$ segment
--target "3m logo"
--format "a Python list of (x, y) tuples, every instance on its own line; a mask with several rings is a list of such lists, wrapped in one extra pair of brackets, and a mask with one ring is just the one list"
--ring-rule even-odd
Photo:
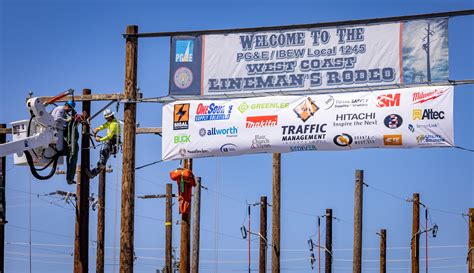
[(401, 94), (399, 93), (395, 93), (397, 94), (389, 94), (381, 95), (377, 97), (377, 107), (381, 108), (384, 107), (390, 107), (399, 106), (400, 104), (400, 100)]
[(394, 135), (384, 135), (383, 137), (384, 145), (389, 146), (400, 146), (403, 144), (402, 140), (402, 136), (401, 134), (398, 134)]
[(191, 104), (188, 103), (184, 104), (176, 104), (174, 105), (173, 124), (173, 129), (176, 130), (188, 129), (189, 127), (189, 111), (190, 105)]
[(278, 120), (278, 116), (276, 115), (270, 115), (268, 116), (251, 116), (246, 118), (246, 128), (256, 128), (269, 127), (273, 127), (277, 125)]

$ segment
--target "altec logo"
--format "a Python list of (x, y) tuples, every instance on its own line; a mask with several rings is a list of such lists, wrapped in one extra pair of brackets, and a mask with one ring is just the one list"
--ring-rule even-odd
[(402, 135), (400, 134), (396, 134), (392, 135), (384, 135), (383, 137), (384, 145), (389, 146), (400, 146), (403, 144), (402, 139)]
[(251, 116), (246, 118), (246, 128), (253, 128), (272, 127), (277, 126), (278, 120), (278, 116), (276, 115), (270, 115), (266, 116)]
[(401, 94), (399, 93), (395, 93), (397, 94), (387, 94), (381, 95), (377, 97), (377, 107), (381, 108), (384, 107), (390, 107), (399, 106), (400, 104), (400, 100)]
[(445, 114), (444, 111), (435, 111), (432, 109), (413, 109), (413, 113), (412, 111), (413, 116), (413, 120), (434, 120), (443, 119), (445, 118)]
[(437, 89), (436, 90), (428, 92), (417, 92), (413, 93), (412, 98), (413, 105), (414, 104), (423, 104), (423, 103), (428, 101), (433, 100), (441, 96), (445, 93), (445, 90), (441, 90)]

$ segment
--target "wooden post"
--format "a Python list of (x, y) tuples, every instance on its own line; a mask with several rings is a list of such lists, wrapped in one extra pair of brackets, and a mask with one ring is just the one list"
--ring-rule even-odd
[[(76, 193), (77, 197), (76, 204), (75, 242), (74, 263), (74, 272), (77, 273), (81, 272), (86, 273), (88, 272), (89, 240), (89, 204), (90, 180), (88, 176), (86, 175), (80, 175), (77, 180), (77, 188)], [(90, 152), (89, 125), (85, 122), (82, 126), (81, 147), (81, 174), (85, 174), (86, 173), (85, 169), (90, 167)], [(82, 101), (83, 114), (87, 117), (90, 113), (91, 105), (91, 101)], [(91, 94), (91, 89), (83, 89), (83, 95), (87, 95)]]
[[(134, 251), (134, 211), (135, 189), (135, 157), (136, 105), (135, 101), (137, 96), (137, 65), (138, 39), (128, 37), (126, 41), (125, 86), (125, 98), (132, 101), (124, 104), (124, 124), (122, 170), (121, 220), (120, 253), (120, 273), (133, 273)], [(126, 34), (134, 34), (138, 33), (138, 26), (127, 26)]]
[(474, 208), (470, 208), (469, 211), (469, 236), (468, 249), (469, 253), (468, 258), (468, 272), (470, 273), (474, 273)]
[(165, 236), (165, 273), (173, 273), (172, 266), (172, 211), (172, 184), (167, 182), (166, 187), (166, 207)]
[[(0, 218), (0, 272), (4, 272), (4, 250), (5, 234), (6, 214), (6, 201), (5, 197), (6, 177), (6, 157), (2, 157), (0, 160)], [(0, 144), (6, 143), (6, 134), (2, 133), (0, 136)], [(6, 128), (6, 124), (0, 124), (0, 128)]]
[(201, 178), (196, 176), (196, 186), (194, 192), (194, 210), (192, 234), (192, 264), (191, 273), (199, 273), (199, 259), (200, 237), (200, 218), (201, 196)]
[(354, 210), (354, 235), (353, 258), (353, 273), (361, 273), (362, 263), (361, 264), (362, 258), (362, 230), (363, 208), (363, 188), (364, 184), (363, 179), (363, 170), (356, 170), (355, 179), (355, 187)]
[(267, 245), (267, 197), (265, 196), (261, 196), (260, 203), (260, 235), (261, 235), (260, 239), (259, 260), (259, 273), (266, 273), (266, 267)]
[[(180, 250), (180, 264), (179, 273), (190, 273), (190, 219), (191, 209), (190, 207), (188, 213), (182, 214), (181, 227)], [(192, 171), (192, 159), (188, 159), (184, 161), (184, 168), (188, 169)]]
[(386, 273), (386, 229), (381, 229), (380, 232), (380, 273)]
[(106, 171), (105, 169), (100, 172), (99, 176), (98, 195), (98, 204), (97, 208), (98, 212), (97, 229), (97, 244), (96, 265), (96, 273), (104, 273), (104, 255), (105, 233), (105, 198), (106, 190), (105, 186), (106, 180)]
[(332, 213), (332, 209), (326, 209), (326, 217), (325, 215), (326, 221), (326, 227), (325, 254), (325, 273), (331, 273), (332, 271), (332, 242), (332, 220), (333, 218)]
[(419, 242), (420, 234), (419, 236), (420, 216), (420, 197), (418, 193), (414, 193), (413, 196), (413, 213), (412, 228), (411, 249), (412, 271), (412, 273), (419, 273)]
[(272, 192), (272, 242), (273, 246), (272, 257), (272, 273), (280, 273), (280, 236), (281, 232), (280, 227), (280, 215), (281, 209), (280, 205), (281, 197), (281, 153), (273, 153), (273, 165), (272, 163), (273, 170), (273, 174), (272, 185), (273, 183)]

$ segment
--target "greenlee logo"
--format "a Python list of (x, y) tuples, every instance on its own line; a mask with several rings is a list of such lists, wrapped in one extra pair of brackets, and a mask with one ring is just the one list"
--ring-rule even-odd
[(246, 111), (247, 111), (249, 107), (247, 103), (245, 102), (243, 102), (243, 103), (239, 105), (238, 109), (242, 114)]
[(178, 136), (174, 136), (174, 144), (184, 143), (188, 143), (192, 140), (190, 140), (190, 135), (176, 135)]

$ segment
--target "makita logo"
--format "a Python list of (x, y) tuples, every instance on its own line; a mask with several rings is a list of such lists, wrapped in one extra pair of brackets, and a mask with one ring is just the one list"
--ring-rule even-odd
[(278, 116), (276, 115), (270, 115), (266, 116), (251, 116), (246, 118), (246, 128), (253, 128), (272, 127), (277, 126), (278, 120)]
[(413, 104), (421, 104), (428, 101), (433, 100), (443, 95), (445, 92), (444, 90), (440, 90), (436, 89), (436, 90), (429, 92), (417, 92), (413, 93), (412, 98)]
[(399, 93), (395, 93), (397, 94), (389, 94), (381, 95), (377, 97), (377, 107), (381, 108), (384, 107), (390, 107), (399, 106), (400, 104), (400, 100), (401, 94)]

